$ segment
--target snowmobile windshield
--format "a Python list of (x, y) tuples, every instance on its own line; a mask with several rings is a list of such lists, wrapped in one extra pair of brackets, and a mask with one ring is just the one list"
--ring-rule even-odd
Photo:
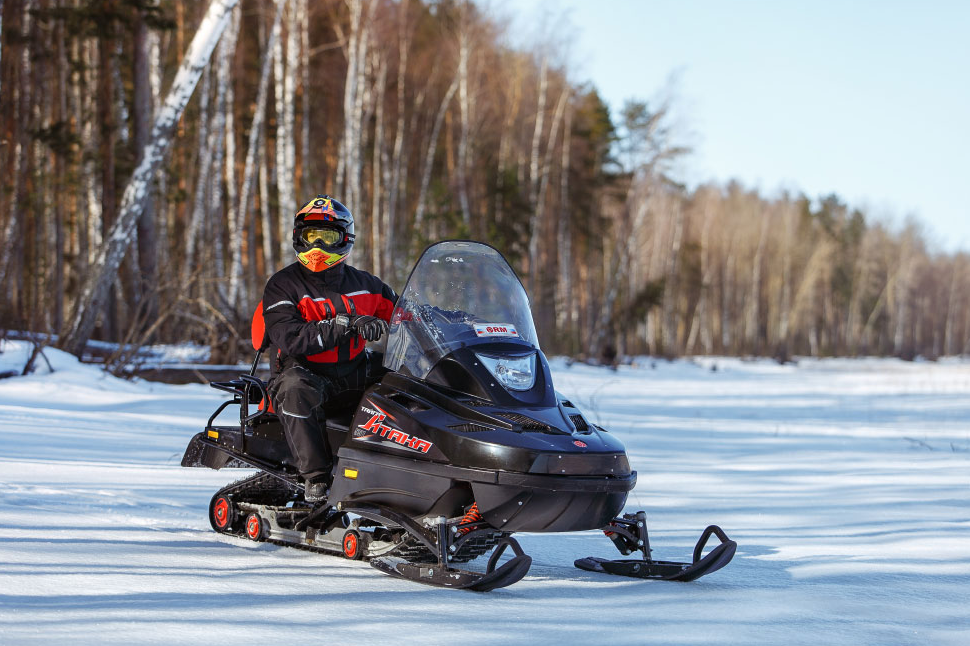
[(446, 241), (430, 246), (417, 262), (392, 314), (384, 366), (423, 380), (440, 359), (458, 348), (497, 342), (509, 342), (521, 345), (526, 352), (539, 348), (527, 294), (511, 267), (497, 250), (485, 244), (466, 241)]

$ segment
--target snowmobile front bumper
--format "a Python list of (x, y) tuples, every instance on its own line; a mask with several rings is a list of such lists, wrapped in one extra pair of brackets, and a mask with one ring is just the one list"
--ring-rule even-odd
[(371, 451), (356, 450), (345, 446), (338, 451), (339, 461), (331, 493), (334, 499), (350, 504), (374, 504), (404, 510), (413, 516), (429, 513), (435, 502), (450, 490), (464, 485), (470, 487), (481, 514), (491, 527), (504, 532), (547, 532), (574, 531), (601, 528), (623, 509), (629, 491), (636, 486), (636, 472), (621, 476), (587, 476), (534, 474), (473, 468), (422, 461)]

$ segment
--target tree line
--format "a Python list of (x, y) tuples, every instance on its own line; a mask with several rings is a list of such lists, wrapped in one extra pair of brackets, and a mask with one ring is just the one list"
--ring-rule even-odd
[(50, 334), (62, 346), (78, 352), (92, 338), (138, 347), (146, 343), (196, 341), (212, 345), (216, 361), (236, 360), (245, 349), (248, 321), (268, 275), (293, 260), (289, 234), (295, 208), (318, 193), (330, 193), (349, 206), (357, 218), (357, 240), (351, 262), (398, 288), (425, 244), (445, 237), (487, 240), (506, 255), (530, 292), (541, 343), (546, 351), (591, 357), (619, 354), (890, 355), (904, 357), (967, 354), (970, 337), (970, 256), (932, 251), (916, 223), (894, 231), (833, 196), (812, 200), (800, 195), (768, 196), (735, 183), (687, 188), (671, 179), (671, 168), (685, 153), (671, 132), (669, 103), (631, 101), (613, 115), (593, 87), (572, 82), (563, 44), (549, 37), (526, 50), (507, 44), (504, 21), (465, 0), (212, 0), (0, 0), (0, 286), (0, 328)]

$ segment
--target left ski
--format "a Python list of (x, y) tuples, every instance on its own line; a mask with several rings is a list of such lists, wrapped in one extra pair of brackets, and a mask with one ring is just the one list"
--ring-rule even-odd
[[(689, 582), (716, 571), (727, 565), (736, 553), (737, 545), (720, 527), (713, 525), (706, 528), (695, 546), (692, 563), (653, 560), (649, 557), (650, 551), (644, 511), (616, 519), (604, 530), (622, 553), (629, 554), (634, 551), (641, 551), (641, 558), (612, 560), (595, 557), (588, 557), (576, 560), (573, 565), (584, 570), (638, 578)], [(714, 534), (722, 541), (706, 555), (702, 555), (708, 541)]]

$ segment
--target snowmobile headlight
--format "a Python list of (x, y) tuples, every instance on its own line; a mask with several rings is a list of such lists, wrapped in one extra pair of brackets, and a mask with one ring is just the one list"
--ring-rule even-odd
[(535, 352), (525, 356), (514, 357), (504, 356), (493, 356), (474, 353), (477, 357), (501, 385), (510, 390), (523, 391), (530, 390), (535, 383), (536, 372), (535, 367), (536, 361)]

